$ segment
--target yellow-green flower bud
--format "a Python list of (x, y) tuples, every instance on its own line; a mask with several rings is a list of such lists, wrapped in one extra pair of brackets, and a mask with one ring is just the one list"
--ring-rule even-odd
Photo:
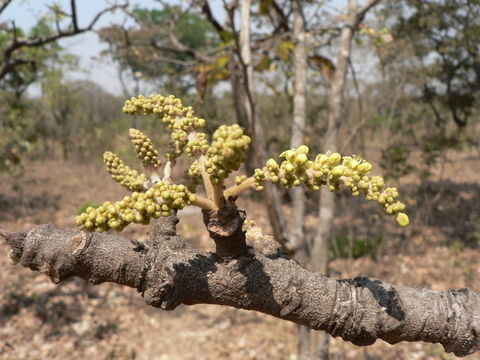
[(220, 184), (232, 172), (240, 168), (241, 163), (245, 162), (248, 149), (251, 140), (248, 136), (244, 135), (243, 130), (237, 124), (229, 126), (223, 125), (218, 128), (213, 135), (214, 140), (207, 152), (208, 159), (205, 163), (205, 171), (210, 175), (210, 179), (213, 184)]
[(303, 166), (307, 163), (308, 159), (308, 158), (305, 154), (301, 153), (297, 155), (296, 154), (295, 160), (295, 164), (299, 166)]
[(397, 214), (396, 219), (397, 223), (401, 226), (404, 227), (408, 226), (410, 221), (409, 220), (409, 216), (404, 213), (401, 212)]
[(331, 171), (331, 173), (330, 173), (332, 177), (338, 178), (342, 176), (344, 172), (344, 167), (341, 165), (337, 166), (335, 166)]
[(317, 163), (321, 165), (325, 163), (328, 159), (328, 157), (324, 154), (318, 154), (315, 159), (315, 163)]
[(294, 161), (295, 154), (295, 150), (287, 150), (283, 152), (278, 156), (286, 158), (289, 161)]
[(357, 170), (362, 174), (366, 174), (367, 173), (372, 169), (372, 165), (368, 162), (363, 162), (357, 166)]
[(279, 167), (278, 163), (273, 159), (271, 158), (269, 159), (268, 160), (266, 164), (267, 167), (271, 169), (278, 169)]
[(297, 155), (301, 154), (306, 155), (309, 153), (309, 149), (308, 146), (304, 145), (302, 145), (296, 149), (296, 153)]
[(143, 190), (144, 185), (147, 180), (146, 176), (143, 174), (139, 175), (137, 171), (132, 169), (125, 165), (121, 159), (115, 154), (111, 152), (105, 152), (103, 158), (104, 156), (104, 162), (108, 172), (110, 173), (113, 179), (131, 191), (136, 190)]
[(293, 172), (295, 168), (294, 167), (291, 163), (286, 163), (284, 167), (284, 168), (287, 173), (293, 173)]
[(244, 175), (239, 176), (235, 177), (235, 181), (236, 185), (238, 185), (242, 183), (247, 177)]
[(339, 153), (332, 153), (328, 158), (328, 164), (331, 166), (337, 166), (340, 161), (342, 157), (341, 156)]

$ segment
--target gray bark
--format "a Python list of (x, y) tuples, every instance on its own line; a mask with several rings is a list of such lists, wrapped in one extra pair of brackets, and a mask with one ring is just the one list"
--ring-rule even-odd
[(89, 234), (78, 231), (67, 231), (52, 225), (40, 225), (25, 233), (0, 232), (12, 249), (9, 254), (10, 261), (48, 275), (53, 282), (57, 283), (76, 275), (94, 284), (112, 282), (137, 289), (149, 305), (171, 311), (181, 304), (215, 304), (258, 311), (314, 329), (322, 330), (360, 346), (373, 344), (378, 338), (393, 344), (402, 341), (422, 341), (442, 344), (447, 352), (452, 352), (459, 356), (464, 356), (480, 350), (480, 293), (466, 289), (443, 291), (397, 286), (366, 278), (336, 280), (308, 270), (273, 246), (267, 247), (246, 243), (245, 235), (241, 230), (243, 215), (233, 207), (224, 210), (226, 214), (204, 214), (209, 232), (224, 256), (191, 248), (175, 231), (176, 217), (172, 216), (154, 225), (147, 245), (112, 234)]

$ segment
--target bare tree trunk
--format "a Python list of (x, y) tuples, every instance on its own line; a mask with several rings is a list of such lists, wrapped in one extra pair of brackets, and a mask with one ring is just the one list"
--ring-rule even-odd
[(241, 78), (238, 73), (237, 64), (230, 62), (230, 72), (231, 70), (230, 82), (235, 110), (238, 124), (245, 129), (250, 130), (251, 126), (245, 105), (247, 104), (248, 100), (246, 96), (244, 88), (242, 87)]
[[(350, 54), (353, 32), (350, 27), (344, 26), (341, 33), (339, 51), (337, 57), (337, 65), (331, 86), (331, 91), (329, 99), (329, 110), (327, 124), (327, 130), (324, 140), (324, 151), (337, 151), (338, 145), (338, 130), (342, 114), (343, 93), (347, 71), (348, 58)], [(323, 186), (320, 193), (319, 208), (319, 212), (320, 226), (317, 232), (314, 242), (311, 257), (312, 268), (321, 273), (328, 275), (329, 249), (328, 243), (331, 237), (331, 233), (335, 208), (335, 195)], [(327, 360), (329, 357), (328, 353), (329, 343), (329, 335), (324, 332), (319, 332), (317, 338), (317, 354), (316, 358), (320, 360)]]
[[(296, 148), (303, 144), (304, 140), (306, 119), (306, 97), (307, 69), (307, 60), (306, 43), (304, 27), (305, 27), (300, 1), (298, 0), (293, 0), (292, 4), (294, 16), (294, 20), (293, 35), (295, 43), (294, 69), (295, 77), (293, 104), (293, 117), (290, 148)], [(305, 263), (307, 260), (307, 251), (304, 233), (305, 201), (305, 192), (303, 187), (296, 187), (292, 189), (293, 207), (292, 221), (289, 228), (290, 232), (290, 238), (299, 261)]]
[[(359, 7), (357, 0), (348, 0), (348, 13), (347, 18), (341, 30), (336, 69), (331, 82), (331, 89), (329, 99), (329, 109), (327, 121), (327, 131), (324, 138), (324, 151), (338, 151), (338, 130), (340, 126), (344, 104), (344, 92), (348, 67), (348, 63), (351, 53), (352, 40), (358, 26), (363, 19), (367, 11), (381, 0), (368, 0), (363, 7)], [(331, 237), (332, 228), (335, 209), (335, 195), (323, 186), (320, 193), (319, 210), (319, 214), (320, 226), (315, 237), (311, 257), (311, 264), (313, 269), (323, 274), (328, 275), (329, 249), (328, 243)], [(316, 358), (320, 360), (328, 360), (329, 335), (324, 332), (318, 333), (317, 344), (317, 350)]]
[[(256, 112), (255, 93), (255, 89), (253, 76), (252, 57), (250, 43), (250, 14), (251, 0), (242, 0), (240, 3), (241, 26), (240, 35), (240, 60), (244, 75), (244, 88), (245, 92), (244, 101), (244, 106), (250, 125), (250, 131), (253, 136), (253, 144), (257, 166), (263, 166), (266, 162), (268, 158), (265, 143), (266, 143), (262, 125), (259, 120)], [(264, 194), (268, 212), (269, 218), (275, 237), (280, 243), (285, 244), (286, 240), (283, 215), (280, 200), (277, 189), (271, 183), (265, 186)]]
[[(229, 65), (229, 69), (231, 73), (230, 82), (235, 110), (237, 122), (241, 127), (249, 131), (251, 130), (251, 127), (245, 106), (248, 100), (246, 97), (245, 90), (241, 81), (241, 74), (239, 74), (238, 63), (231, 61)], [(255, 151), (251, 146), (247, 154), (247, 160), (244, 164), (245, 168), (245, 172), (248, 174), (253, 174), (255, 167)]]
[[(245, 88), (242, 82), (243, 77), (242, 74), (242, 64), (236, 61), (230, 61), (228, 65), (230, 73), (230, 82), (237, 123), (249, 132), (251, 132), (252, 128), (247, 112), (248, 100)], [(244, 163), (246, 174), (252, 174), (255, 168), (255, 151), (251, 146), (247, 154), (247, 161)], [(226, 27), (230, 27), (233, 33), (235, 31), (233, 14), (229, 13), (226, 20)]]
[(63, 158), (64, 161), (68, 161), (69, 159), (69, 141), (67, 140), (62, 140), (61, 142)]
[[(295, 44), (294, 67), (295, 78), (293, 102), (293, 116), (290, 147), (297, 148), (304, 143), (306, 116), (306, 94), (307, 72), (307, 57), (305, 27), (301, 4), (300, 0), (292, 0), (292, 6), (294, 18), (293, 29), (293, 37)], [(305, 237), (304, 225), (306, 204), (305, 203), (305, 189), (301, 187), (294, 187), (291, 192), (292, 198), (292, 214), (291, 221), (289, 225), (289, 238), (295, 253), (296, 260), (303, 264), (307, 264), (308, 260), (308, 253), (307, 244)], [(298, 347), (298, 356), (299, 360), (311, 360), (311, 338), (312, 330), (300, 324), (298, 334), (299, 338)]]

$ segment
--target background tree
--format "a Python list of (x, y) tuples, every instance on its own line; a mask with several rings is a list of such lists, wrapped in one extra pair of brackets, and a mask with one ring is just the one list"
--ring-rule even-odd
[[(65, 12), (60, 6), (56, 5), (51, 7), (53, 18), (51, 26), (46, 24), (46, 18), (42, 18), (29, 36), (24, 37), (21, 30), (17, 29), (14, 21), (10, 24), (2, 24), (2, 34), (0, 38), (0, 43), (2, 46), (2, 65), (0, 69), (0, 80), (4, 79), (8, 74), (15, 72), (17, 68), (27, 65), (34, 68), (39, 62), (35, 57), (35, 53), (28, 52), (27, 49), (36, 48), (40, 48), (44, 46), (55, 42), (60, 39), (69, 37), (89, 31), (91, 31), (100, 18), (106, 13), (119, 8), (125, 8), (128, 4), (116, 4), (104, 9), (95, 15), (86, 27), (80, 27), (78, 21), (76, 4), (76, 0), (71, 0), (69, 13)], [(0, 6), (0, 14), (4, 12), (8, 6), (12, 3), (12, 0), (4, 0)], [(60, 27), (68, 20), (68, 24), (64, 28)], [(52, 30), (55, 25), (56, 31)]]
[[(127, 28), (121, 25), (116, 25), (101, 29), (100, 38), (109, 44), (109, 52), (113, 58), (120, 66), (120, 71), (130, 76), (139, 73), (143, 80), (152, 83), (155, 87), (167, 89), (171, 92), (185, 94), (196, 87), (200, 96), (204, 99), (206, 89), (210, 91), (216, 77), (221, 79), (222, 64), (223, 60), (216, 57), (214, 51), (219, 45), (219, 38), (217, 33), (208, 21), (191, 11), (189, 7), (185, 9), (176, 5), (166, 5), (161, 9), (148, 9), (138, 7), (128, 13), (129, 17), (135, 20), (135, 25)], [(205, 74), (217, 70), (213, 77)]]
[(63, 160), (68, 160), (73, 153), (77, 161), (82, 161), (93, 155), (98, 155), (98, 147), (107, 145), (112, 143), (113, 135), (126, 127), (115, 111), (120, 101), (96, 84), (88, 81), (64, 81), (63, 74), (64, 69), (58, 68), (50, 69), (49, 73), (42, 81), (42, 94), (41, 103), (43, 107), (43, 116), (37, 120), (38, 131), (42, 132), (42, 139), (46, 145), (45, 149), (54, 148), (48, 144), (60, 144)]
[(430, 106), (437, 126), (443, 127), (447, 121), (445, 114), (449, 114), (450, 119), (460, 128), (465, 127), (471, 114), (479, 89), (479, 77), (478, 48), (475, 38), (480, 28), (479, 16), (480, 6), (479, 1), (454, 1), (448, 2), (426, 1), (406, 1), (388, 5), (385, 11), (395, 11), (396, 15), (395, 22), (393, 29), (397, 41), (410, 47), (414, 58), (411, 71), (416, 74), (425, 74), (421, 78), (421, 88), (420, 99)]
[[(32, 129), (32, 121), (28, 117), (30, 104), (23, 96), (28, 88), (42, 77), (47, 67), (61, 57), (62, 49), (55, 43), (49, 43), (42, 47), (23, 47), (16, 51), (17, 60), (11, 60), (11, 65), (7, 66), (10, 62), (4, 58), (3, 67), (0, 73), (0, 90), (3, 94), (4, 104), (4, 114), (0, 119), (0, 126), (9, 136), (4, 138), (1, 148), (0, 162), (2, 170), (8, 170), (13, 165), (19, 164), (22, 156), (31, 146), (36, 137)], [(12, 30), (6, 22), (0, 31), (0, 49), (4, 49), (3, 56), (16, 40), (27, 36), (34, 38), (51, 36), (52, 30), (46, 18), (43, 18), (26, 34), (15, 26)]]
[[(5, 112), (10, 115), (1, 118), (0, 127), (10, 134), (10, 139), (0, 151), (0, 161), (3, 169), (7, 169), (13, 164), (19, 163), (21, 152), (28, 149), (31, 142), (34, 138), (33, 134), (25, 131), (27, 124), (23, 123), (26, 116), (26, 102), (22, 102), (21, 97), (29, 87), (40, 79), (47, 68), (60, 56), (62, 49), (58, 44), (58, 40), (91, 31), (103, 15), (116, 9), (127, 6), (127, 4), (115, 4), (97, 13), (86, 27), (79, 26), (76, 0), (71, 0), (69, 12), (64, 11), (60, 6), (56, 5), (51, 6), (51, 15), (42, 17), (29, 32), (24, 31), (16, 26), (15, 21), (0, 23), (0, 89), (6, 93), (14, 93), (9, 105), (13, 112)], [(7, 8), (14, 1), (10, 0), (5, 0), (0, 3), (0, 14), (4, 13)]]
[[(294, 19), (293, 22), (293, 38), (295, 47), (294, 64), (294, 69), (295, 79), (293, 101), (293, 115), (290, 147), (297, 148), (304, 143), (306, 120), (306, 98), (307, 76), (307, 45), (303, 9), (301, 1), (292, 0), (292, 7)], [(307, 259), (308, 249), (306, 249), (305, 233), (304, 229), (305, 223), (305, 215), (306, 201), (304, 187), (297, 187), (292, 190), (292, 203), (293, 219), (290, 225), (290, 240), (298, 258), (301, 263), (306, 263)], [(299, 334), (299, 359), (311, 359), (310, 349), (311, 347), (309, 329), (300, 325)]]

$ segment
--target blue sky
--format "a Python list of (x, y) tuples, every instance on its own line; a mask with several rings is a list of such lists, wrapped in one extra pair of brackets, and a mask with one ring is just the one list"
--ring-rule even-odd
[[(94, 32), (84, 34), (61, 40), (61, 45), (70, 53), (78, 55), (81, 70), (68, 74), (71, 79), (88, 79), (101, 84), (107, 90), (114, 94), (121, 95), (121, 88), (118, 76), (116, 64), (112, 63), (108, 57), (99, 58), (102, 50), (106, 49), (106, 45), (100, 42)], [(68, 12), (70, 4), (70, 0), (14, 0), (2, 14), (0, 18), (0, 23), (2, 22), (14, 20), (17, 26), (27, 30), (36, 23), (40, 17), (48, 12), (48, 5), (55, 2)], [(102, 9), (109, 5), (105, 0), (78, 0), (77, 9), (79, 21), (79, 25), (83, 26), (89, 23), (94, 16)], [(94, 28), (98, 29), (116, 23), (122, 23), (126, 18), (119, 10), (113, 14), (105, 14)], [(224, 14), (221, 0), (212, 0), (211, 4), (212, 10), (219, 20), (223, 22)], [(159, 2), (154, 0), (130, 0), (130, 4), (150, 8), (159, 7)], [(345, 0), (335, 0), (331, 2), (335, 7), (340, 8), (345, 5)], [(170, 0), (171, 3), (185, 3), (181, 0)]]

